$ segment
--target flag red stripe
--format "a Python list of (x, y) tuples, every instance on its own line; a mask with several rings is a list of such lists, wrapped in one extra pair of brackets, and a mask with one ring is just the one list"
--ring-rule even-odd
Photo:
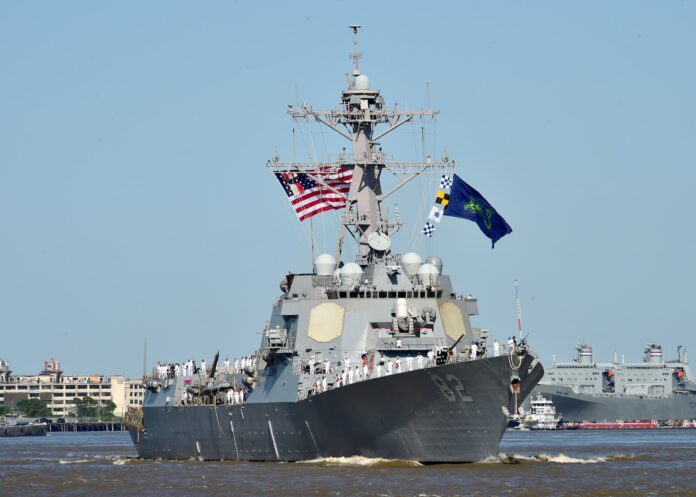
[[(343, 169), (332, 172), (320, 170), (305, 173), (324, 181), (325, 185), (316, 182), (316, 186), (305, 190), (301, 190), (301, 185), (296, 183), (289, 185), (294, 194), (287, 198), (295, 210), (299, 220), (303, 221), (315, 215), (328, 210), (337, 210), (345, 207), (346, 197), (349, 191), (353, 176), (353, 170)], [(293, 171), (283, 171), (283, 176), (287, 183), (301, 173)]]

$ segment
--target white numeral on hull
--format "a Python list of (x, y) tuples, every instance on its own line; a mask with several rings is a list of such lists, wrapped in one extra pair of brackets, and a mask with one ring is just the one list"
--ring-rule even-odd
[(446, 381), (440, 376), (432, 373), (430, 376), (432, 380), (446, 398), (451, 402), (457, 401), (457, 396), (461, 402), (469, 402), (473, 401), (466, 388), (458, 377), (452, 374), (446, 375)]

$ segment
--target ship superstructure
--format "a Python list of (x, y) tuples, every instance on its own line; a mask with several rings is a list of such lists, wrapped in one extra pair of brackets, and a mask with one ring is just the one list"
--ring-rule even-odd
[[(216, 360), (211, 368), (168, 375), (148, 381), (142, 410), (131, 412), (128, 421), (138, 453), (143, 457), (294, 461), (319, 457), (355, 455), (434, 462), (473, 462), (496, 454), (509, 412), (514, 412), (543, 375), (543, 368), (525, 343), (499, 357), (486, 350), (486, 332), (472, 327), (471, 318), (479, 313), (476, 298), (456, 293), (440, 257), (392, 251), (392, 238), (402, 223), (388, 219), (384, 200), (421, 174), (452, 172), (455, 162), (448, 160), (405, 163), (387, 160), (378, 141), (407, 122), (437, 114), (432, 110), (401, 110), (387, 106), (381, 93), (360, 70), (357, 43), (358, 26), (351, 26), (356, 38), (351, 83), (341, 94), (341, 108), (328, 110), (291, 106), (288, 112), (294, 119), (310, 119), (327, 126), (350, 142), (353, 150), (332, 163), (282, 162), (277, 156), (266, 163), (283, 187), (301, 220), (314, 210), (343, 209), (341, 231), (335, 254), (322, 254), (315, 259), (313, 272), (285, 274), (253, 364), (238, 371), (221, 370)], [(343, 250), (346, 234), (358, 244), (357, 258), (347, 261)], [(399, 180), (388, 192), (381, 189), (384, 174), (394, 174)]]
[(546, 375), (536, 389), (540, 393), (550, 398), (563, 413), (565, 421), (608, 421), (642, 419), (669, 420), (681, 419), (688, 420), (696, 418), (696, 384), (683, 347), (678, 347), (676, 360), (664, 361), (660, 344), (651, 343), (645, 346), (643, 361), (634, 363), (615, 360), (608, 362), (594, 362), (592, 347), (586, 344), (577, 345), (577, 355), (574, 361), (555, 363), (546, 371)]

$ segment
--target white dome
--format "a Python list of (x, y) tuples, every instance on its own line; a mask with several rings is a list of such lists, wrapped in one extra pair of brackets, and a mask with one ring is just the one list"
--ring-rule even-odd
[(359, 90), (365, 90), (369, 89), (369, 79), (366, 75), (362, 74), (357, 76), (356, 76), (354, 80), (354, 89)]
[(362, 277), (363, 271), (361, 267), (355, 263), (350, 263), (345, 264), (341, 270), (341, 281), (343, 285), (352, 286), (360, 284)]
[(436, 285), (438, 282), (440, 274), (436, 266), (432, 264), (427, 263), (422, 265), (421, 265), (417, 272), (418, 280), (420, 284), (429, 286)]
[(442, 259), (438, 256), (430, 256), (426, 259), (425, 263), (431, 264), (435, 266), (440, 274), (442, 273), (443, 263)]
[(422, 263), (422, 259), (418, 254), (413, 252), (410, 252), (403, 255), (401, 259), (401, 264), (404, 269), (406, 274), (409, 276), (415, 275), (417, 273), (418, 269)]
[(316, 257), (314, 263), (317, 276), (328, 276), (333, 274), (333, 272), (336, 267), (336, 260), (332, 255), (328, 254), (322, 254)]

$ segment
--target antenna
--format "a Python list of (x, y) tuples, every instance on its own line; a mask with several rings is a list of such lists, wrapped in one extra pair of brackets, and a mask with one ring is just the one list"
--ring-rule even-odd
[(522, 324), (521, 305), (518, 292), (518, 283), (516, 278), (515, 280), (515, 284), (516, 306), (516, 314), (518, 326), (518, 337), (521, 338), (522, 336)]
[(430, 82), (426, 82), (426, 92), (427, 108), (430, 109), (431, 107), (430, 85)]
[(359, 51), (359, 42), (358, 31), (362, 26), (358, 24), (355, 24), (348, 27), (353, 30), (354, 36), (354, 50), (349, 56), (353, 61), (353, 76), (357, 76), (360, 75), (359, 63), (359, 59), (362, 58), (362, 54)]
[(147, 374), (147, 337), (144, 337), (144, 352), (143, 361), (144, 359), (143, 366), (143, 378), (145, 378)]

